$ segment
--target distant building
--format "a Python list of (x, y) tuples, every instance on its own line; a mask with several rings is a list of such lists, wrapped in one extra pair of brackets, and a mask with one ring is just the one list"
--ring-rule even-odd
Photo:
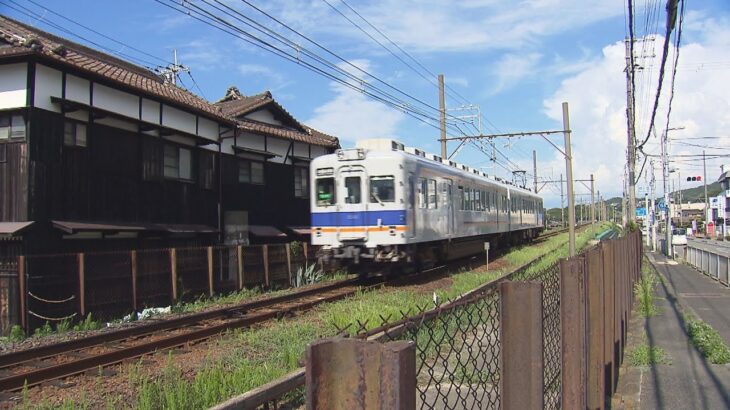
[(722, 235), (727, 236), (729, 231), (730, 223), (730, 201), (727, 199), (730, 198), (730, 171), (725, 171), (723, 166), (723, 171), (717, 180), (720, 184), (721, 188), (721, 192), (718, 196), (709, 198), (710, 207), (707, 213), (708, 220), (713, 222), (715, 235)]

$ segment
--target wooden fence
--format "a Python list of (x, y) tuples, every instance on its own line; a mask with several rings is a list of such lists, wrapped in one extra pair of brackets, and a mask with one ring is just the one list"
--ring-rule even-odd
[(107, 252), (19, 256), (0, 270), (0, 313), (11, 320), (3, 321), (2, 334), (7, 334), (14, 321), (29, 332), (47, 322), (57, 322), (67, 319), (78, 320), (90, 314), (97, 319), (113, 319), (147, 307), (164, 306), (199, 298), (225, 294), (242, 289), (260, 286), (264, 288), (289, 287), (299, 268), (316, 262), (315, 249), (306, 243), (244, 246), (219, 246), (188, 248), (153, 249)]

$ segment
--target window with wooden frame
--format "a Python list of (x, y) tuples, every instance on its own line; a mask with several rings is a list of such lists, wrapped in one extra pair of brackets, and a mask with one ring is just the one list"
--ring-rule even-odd
[(64, 145), (70, 147), (87, 147), (87, 127), (85, 123), (69, 120), (65, 120), (64, 125)]
[(309, 196), (308, 181), (309, 183), (309, 169), (305, 167), (294, 166), (294, 194), (296, 198), (308, 198)]
[(5, 141), (17, 139), (24, 139), (26, 136), (26, 125), (24, 115), (20, 113), (4, 113), (0, 115), (0, 141)]
[(199, 151), (198, 170), (199, 168), (199, 184), (201, 188), (211, 190), (215, 189), (215, 176), (216, 158), (216, 154), (212, 152), (204, 150)]
[(259, 184), (264, 184), (264, 163), (259, 161), (239, 159), (238, 164), (238, 183)]
[(174, 145), (166, 144), (163, 150), (163, 177), (171, 179), (192, 180), (192, 154), (190, 149), (179, 147)]

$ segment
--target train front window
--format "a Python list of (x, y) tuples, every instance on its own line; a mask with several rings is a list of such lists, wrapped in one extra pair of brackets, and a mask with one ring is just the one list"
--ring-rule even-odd
[(361, 177), (345, 177), (345, 183), (346, 195), (345, 202), (348, 204), (357, 204), (361, 203)]
[(334, 205), (335, 201), (335, 185), (334, 178), (320, 178), (316, 180), (316, 200), (317, 206), (322, 206), (322, 207)]
[(393, 176), (375, 176), (370, 178), (370, 202), (373, 203), (395, 202), (395, 185)]

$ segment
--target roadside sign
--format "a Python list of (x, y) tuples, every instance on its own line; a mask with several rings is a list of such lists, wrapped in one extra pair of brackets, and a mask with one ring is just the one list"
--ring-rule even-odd
[(636, 211), (636, 217), (646, 217), (647, 213), (647, 212), (646, 208), (642, 208), (636, 208), (635, 213)]

